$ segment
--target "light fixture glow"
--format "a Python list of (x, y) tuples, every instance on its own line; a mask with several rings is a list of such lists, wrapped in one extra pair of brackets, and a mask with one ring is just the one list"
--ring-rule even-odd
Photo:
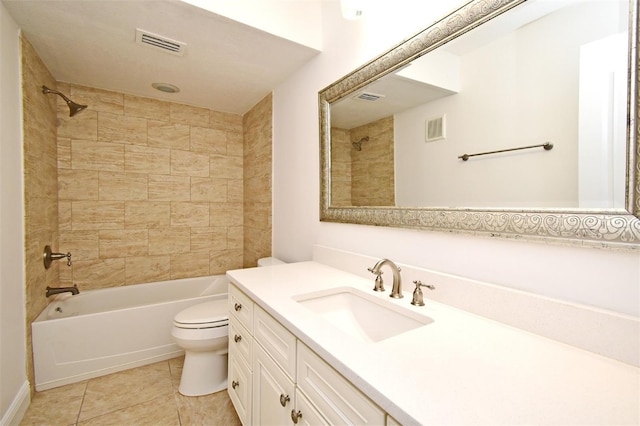
[(180, 90), (177, 86), (167, 83), (154, 83), (153, 82), (152, 87), (162, 92), (169, 93), (176, 93), (180, 92)]

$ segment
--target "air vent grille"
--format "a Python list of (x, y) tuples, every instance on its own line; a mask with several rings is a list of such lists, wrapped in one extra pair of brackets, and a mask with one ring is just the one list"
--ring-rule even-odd
[(355, 97), (358, 99), (368, 101), (376, 101), (384, 97), (384, 95), (377, 94), (368, 92), (362, 92)]
[(430, 142), (446, 138), (445, 137), (445, 116), (444, 114), (441, 116), (429, 119), (426, 122), (426, 142)]
[(140, 29), (136, 29), (136, 42), (151, 47), (155, 48), (174, 55), (183, 56), (186, 47), (186, 43), (174, 40)]

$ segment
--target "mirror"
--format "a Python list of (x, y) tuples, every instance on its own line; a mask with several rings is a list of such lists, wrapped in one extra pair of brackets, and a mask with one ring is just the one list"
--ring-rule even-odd
[(405, 227), (609, 247), (640, 248), (640, 182), (638, 144), (637, 23), (638, 1), (522, 0), (503, 1), (474, 0), (428, 28), (319, 92), (321, 159), (321, 220), (386, 226)]

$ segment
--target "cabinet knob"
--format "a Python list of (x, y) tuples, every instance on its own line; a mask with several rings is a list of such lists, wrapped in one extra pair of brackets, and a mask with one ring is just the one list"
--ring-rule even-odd
[(280, 397), (280, 402), (283, 407), (285, 407), (290, 400), (290, 397), (287, 395), (281, 394)]
[(300, 418), (302, 418), (302, 414), (300, 411), (292, 410), (291, 413), (291, 418), (294, 424), (297, 424)]
[(242, 336), (236, 334), (235, 336), (234, 334), (234, 341), (237, 343), (241, 341), (242, 337)]
[(233, 382), (232, 380), (232, 388), (235, 389), (239, 386), (239, 382), (238, 382), (234, 380)]
[(241, 310), (242, 306), (241, 304), (235, 303), (234, 306), (235, 311), (237, 312)]

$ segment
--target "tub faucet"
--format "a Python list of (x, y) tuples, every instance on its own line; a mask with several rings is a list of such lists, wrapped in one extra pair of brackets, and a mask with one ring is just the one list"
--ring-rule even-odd
[(79, 290), (75, 284), (73, 287), (61, 287), (55, 288), (47, 286), (46, 289), (46, 297), (50, 297), (50, 296), (62, 293), (69, 292), (73, 294), (71, 295), (75, 295), (79, 294)]
[(393, 275), (393, 285), (390, 297), (395, 298), (402, 298), (403, 296), (401, 286), (402, 288), (401, 277), (400, 272), (401, 270), (395, 263), (388, 259), (382, 259), (375, 264), (372, 268), (368, 268), (369, 271), (376, 275), (374, 291), (384, 291), (383, 282), (381, 276), (382, 272), (380, 270), (382, 266), (387, 265), (391, 268)]

